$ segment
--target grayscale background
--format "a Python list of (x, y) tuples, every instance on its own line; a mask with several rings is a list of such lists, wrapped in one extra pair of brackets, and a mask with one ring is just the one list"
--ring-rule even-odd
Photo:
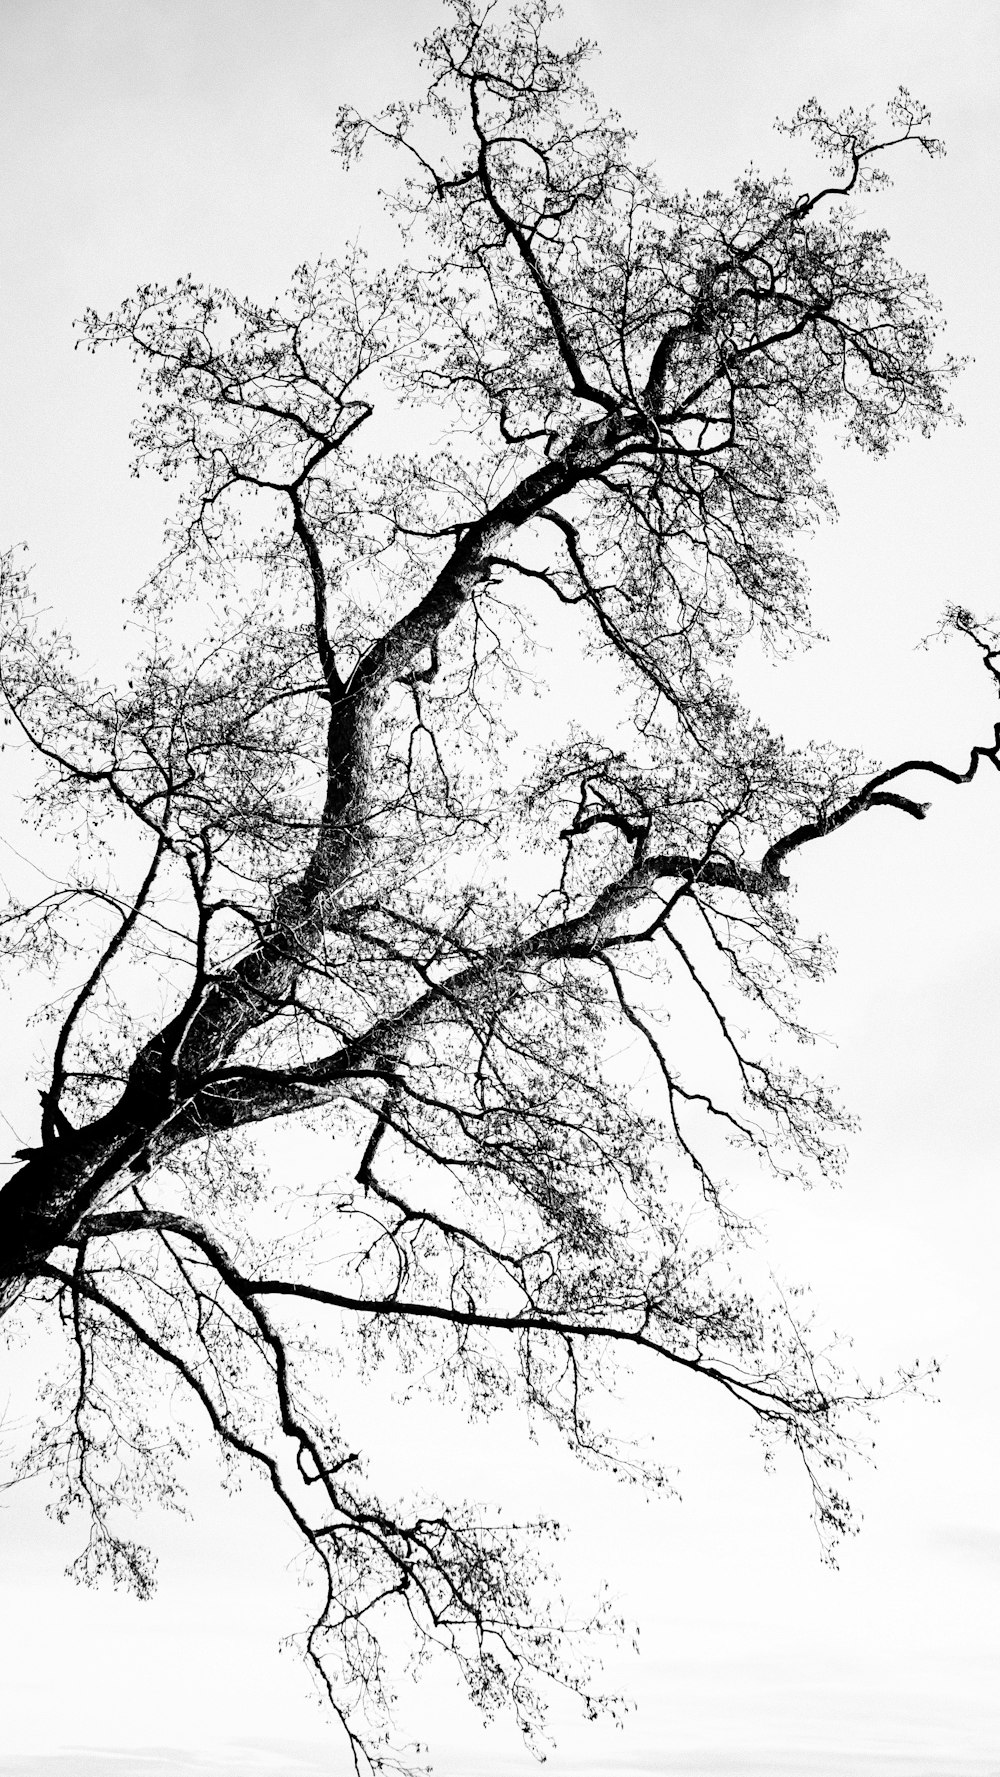
[[(939, 789), (925, 824), (867, 820), (794, 860), (802, 922), (831, 935), (840, 970), (808, 999), (824, 1071), (862, 1120), (842, 1188), (774, 1200), (765, 1228), (776, 1271), (811, 1280), (822, 1318), (854, 1334), (857, 1365), (873, 1377), (921, 1355), (942, 1361), (938, 1402), (888, 1402), (873, 1463), (858, 1457), (854, 1488), (865, 1522), (834, 1573), (821, 1566), (803, 1479), (792, 1461), (769, 1476), (731, 1403), (638, 1370), (621, 1395), (622, 1422), (652, 1429), (677, 1469), (681, 1498), (644, 1503), (497, 1422), (464, 1434), (443, 1411), (413, 1406), (371, 1435), (429, 1477), (444, 1442), (459, 1485), (520, 1511), (553, 1510), (571, 1529), (561, 1557), (582, 1609), (590, 1580), (609, 1579), (625, 1615), (642, 1623), (641, 1654), (608, 1648), (605, 1675), (636, 1703), (620, 1733), (556, 1712), (552, 1777), (622, 1773), (698, 1777), (992, 1777), (1000, 1772), (1000, 1519), (996, 1328), (1000, 1127), (1000, 783), (982, 772), (969, 789)], [(394, 250), (376, 191), (386, 166), (339, 173), (330, 154), (331, 120), (342, 99), (367, 107), (420, 88), (412, 45), (439, 17), (429, 0), (0, 0), (0, 297), (0, 542), (27, 541), (40, 601), (71, 622), (87, 652), (122, 659), (121, 600), (155, 562), (167, 492), (128, 477), (128, 424), (137, 400), (127, 362), (73, 352), (72, 320), (89, 304), (107, 309), (137, 284), (185, 272), (266, 298), (302, 260), (359, 238), (376, 259)], [(969, 735), (987, 739), (994, 715), (981, 666), (957, 646), (918, 649), (949, 600), (997, 612), (1000, 8), (981, 0), (567, 0), (567, 30), (600, 40), (591, 78), (601, 100), (618, 108), (667, 183), (696, 190), (726, 183), (751, 160), (770, 173), (793, 151), (771, 128), (814, 92), (830, 108), (884, 101), (902, 82), (930, 105), (949, 158), (895, 157), (895, 187), (866, 201), (904, 263), (924, 269), (945, 308), (948, 347), (974, 359), (958, 385), (965, 426), (906, 444), (884, 463), (844, 454), (826, 464), (842, 517), (807, 546), (824, 648), (760, 675), (746, 695), (793, 741), (824, 735), (886, 760), (930, 751), (962, 769)], [(276, 1645), (303, 1620), (289, 1546), (262, 1489), (224, 1496), (208, 1461), (194, 1470), (190, 1516), (151, 1525), (162, 1581), (152, 1604), (74, 1589), (63, 1570), (77, 1550), (30, 1487), (0, 1495), (0, 1777), (313, 1777), (347, 1770), (342, 1742), (323, 1724), (299, 1663)], [(506, 1722), (485, 1730), (444, 1679), (428, 1675), (407, 1701), (444, 1777), (510, 1777), (535, 1768)], [(0, 1035), (3, 1116), (30, 1136), (36, 1108), (20, 1077), (34, 1040), (12, 983)], [(29, 1349), (0, 1377), (1, 1448), (37, 1382)]]

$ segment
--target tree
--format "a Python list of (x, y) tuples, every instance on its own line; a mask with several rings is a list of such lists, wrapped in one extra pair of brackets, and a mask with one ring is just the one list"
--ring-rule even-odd
[[(893, 151), (935, 146), (922, 109), (901, 93), (885, 123), (805, 106), (792, 127), (813, 140), (831, 170), (813, 195), (749, 173), (729, 196), (669, 197), (580, 85), (582, 51), (547, 48), (545, 5), (515, 8), (507, 25), (462, 2), (427, 46), (428, 100), (369, 122), (344, 112), (337, 139), (348, 161), (373, 135), (404, 153), (411, 175), (397, 199), (407, 254), (390, 273), (371, 272), (361, 254), (300, 269), (285, 300), (268, 307), (184, 280), (85, 321), (87, 342), (133, 349), (150, 396), (136, 435), (139, 458), (181, 485), (168, 556), (137, 602), (145, 643), (126, 684), (90, 679), (32, 617), (26, 578), (7, 564), (2, 676), (11, 719), (38, 764), (31, 802), (49, 831), (85, 841), (62, 886), (7, 917), (8, 949), (28, 962), (66, 957), (38, 1144), (0, 1195), (4, 1306), (65, 1329), (66, 1382), (25, 1464), (48, 1469), (93, 1526), (78, 1571), (150, 1585), (149, 1562), (119, 1530), (111, 1492), (174, 1482), (177, 1434), (157, 1410), (163, 1377), (179, 1378), (225, 1451), (264, 1470), (320, 1575), (321, 1597), (306, 1648), (361, 1761), (385, 1762), (365, 1716), (382, 1702), (381, 1622), (395, 1610), (423, 1643), (450, 1646), (484, 1707), (510, 1700), (527, 1732), (537, 1725), (535, 1678), (562, 1675), (596, 1703), (532, 1596), (533, 1569), (512, 1533), (483, 1526), (476, 1511), (383, 1498), (327, 1399), (323, 1341), (406, 1365), (423, 1353), (481, 1408), (512, 1394), (586, 1456), (631, 1467), (601, 1431), (601, 1376), (627, 1346), (715, 1382), (804, 1458), (821, 1529), (845, 1528), (840, 1408), (851, 1392), (783, 1299), (745, 1289), (724, 1146), (787, 1173), (833, 1167), (841, 1118), (822, 1086), (774, 1060), (781, 1030), (803, 1039), (791, 989), (824, 963), (789, 912), (788, 859), (870, 809), (923, 817), (908, 773), (966, 782), (1000, 742), (974, 748), (965, 771), (913, 759), (879, 772), (828, 746), (793, 752), (744, 710), (729, 683), (748, 635), (775, 649), (810, 632), (797, 537), (827, 503), (817, 464), (818, 434), (832, 427), (874, 453), (943, 417), (953, 364), (934, 364), (934, 305), (851, 209)], [(353, 1187), (336, 1193), (338, 1233), (275, 1244), (289, 1200), (268, 1168), (267, 1125), (291, 1117), (327, 1142)], [(539, 624), (605, 689), (586, 726), (554, 689), (533, 716)], [(659, 1103), (652, 1108), (617, 1055), (626, 1037), (651, 1061)], [(997, 678), (996, 636), (959, 610), (951, 614)]]

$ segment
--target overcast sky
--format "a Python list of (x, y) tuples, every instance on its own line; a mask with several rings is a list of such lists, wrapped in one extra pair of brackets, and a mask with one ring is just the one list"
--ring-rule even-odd
[[(831, 934), (841, 966), (808, 1007), (824, 1033), (823, 1068), (862, 1121), (843, 1188), (774, 1207), (769, 1231), (780, 1268), (812, 1279), (824, 1317), (855, 1335), (858, 1365), (876, 1375), (921, 1354), (943, 1362), (938, 1404), (892, 1403), (883, 1412), (875, 1467), (859, 1465), (855, 1490), (866, 1521), (835, 1574), (821, 1567), (801, 1478), (792, 1465), (768, 1476), (738, 1414), (704, 1388), (663, 1393), (659, 1378), (638, 1374), (622, 1395), (622, 1417), (653, 1424), (678, 1467), (681, 1499), (644, 1505), (499, 1427), (470, 1436), (427, 1410), (372, 1432), (420, 1466), (447, 1441), (456, 1476), (521, 1510), (556, 1505), (574, 1532), (564, 1554), (572, 1587), (606, 1577), (643, 1628), (641, 1658), (609, 1653), (609, 1674), (637, 1704), (619, 1735), (558, 1714), (554, 1777), (618, 1771), (722, 1777), (781, 1771), (805, 1777), (982, 1777), (1000, 1772), (998, 1419), (995, 1350), (1000, 1027), (1000, 781), (934, 793), (932, 817), (921, 825), (869, 818), (796, 862), (802, 922)], [(156, 559), (162, 493), (128, 479), (127, 429), (135, 398), (128, 364), (73, 353), (71, 323), (87, 305), (110, 306), (138, 283), (188, 272), (263, 297), (281, 290), (296, 263), (358, 237), (378, 256), (393, 249), (369, 172), (340, 176), (328, 152), (332, 117), (343, 99), (368, 107), (418, 86), (411, 42), (438, 19), (438, 6), (419, 0), (0, 0), (0, 118), (4, 169), (0, 231), (0, 541), (28, 541), (39, 594), (113, 654), (120, 647), (119, 601)], [(885, 465), (845, 456), (828, 464), (842, 519), (809, 547), (818, 618), (830, 644), (757, 684), (761, 707), (793, 740), (825, 734), (885, 759), (931, 751), (957, 765), (994, 720), (984, 674), (958, 647), (917, 650), (949, 599), (996, 611), (997, 354), (998, 8), (989, 0), (567, 0), (568, 23), (601, 43), (592, 83), (639, 133), (639, 152), (679, 187), (722, 185), (752, 158), (766, 173), (788, 154), (770, 126), (814, 92), (832, 108), (884, 99), (902, 82), (930, 104), (950, 155), (936, 165), (915, 154), (870, 212), (943, 300), (951, 349), (974, 358), (959, 387), (966, 426), (908, 446)], [(62, 1573), (75, 1550), (28, 1489), (0, 1501), (0, 1777), (160, 1777), (340, 1771), (342, 1752), (276, 1641), (301, 1620), (288, 1546), (256, 1490), (225, 1500), (198, 1470), (192, 1519), (155, 1526), (162, 1587), (151, 1605), (76, 1590)], [(420, 1685), (415, 1707), (449, 1777), (531, 1769), (506, 1725), (485, 1733), (440, 1680)], [(35, 1110), (18, 1083), (25, 1043), (13, 1019), (4, 1032), (5, 1115), (30, 1138)]]

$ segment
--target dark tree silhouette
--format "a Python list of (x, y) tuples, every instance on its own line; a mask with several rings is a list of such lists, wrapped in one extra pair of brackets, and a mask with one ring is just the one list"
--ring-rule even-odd
[[(78, 671), (70, 645), (34, 620), (27, 582), (10, 558), (3, 577), (2, 681), (12, 734), (36, 765), (30, 808), (76, 858), (58, 887), (5, 915), (6, 954), (63, 968), (38, 1142), (0, 1193), (1, 1307), (63, 1327), (67, 1365), (24, 1468), (47, 1469), (92, 1525), (77, 1571), (150, 1586), (149, 1559), (119, 1528), (129, 1488), (172, 1487), (178, 1436), (158, 1405), (178, 1380), (226, 1452), (264, 1471), (322, 1582), (306, 1645), (359, 1764), (384, 1765), (382, 1623), (401, 1613), (420, 1644), (451, 1650), (482, 1707), (510, 1704), (529, 1735), (539, 1723), (538, 1679), (551, 1676), (600, 1701), (567, 1651), (524, 1533), (485, 1528), (474, 1508), (383, 1497), (330, 1402), (328, 1347), (420, 1365), (482, 1407), (514, 1397), (585, 1456), (641, 1473), (601, 1430), (601, 1376), (626, 1355), (703, 1375), (803, 1457), (822, 1530), (845, 1528), (840, 1419), (853, 1393), (787, 1300), (746, 1290), (724, 1151), (788, 1174), (833, 1167), (841, 1118), (822, 1085), (774, 1058), (800, 1038), (793, 983), (821, 972), (821, 949), (795, 930), (786, 873), (793, 854), (862, 815), (924, 817), (914, 781), (969, 782), (982, 758), (997, 766), (1000, 725), (961, 770), (913, 758), (879, 771), (827, 744), (794, 752), (743, 709), (728, 677), (750, 631), (772, 648), (810, 635), (797, 538), (827, 503), (816, 460), (820, 425), (876, 454), (944, 417), (952, 362), (934, 362), (934, 304), (852, 207), (897, 151), (937, 153), (924, 110), (901, 91), (883, 120), (803, 105), (789, 131), (810, 138), (828, 170), (812, 195), (755, 172), (700, 200), (668, 194), (580, 83), (585, 46), (550, 48), (548, 0), (495, 9), (451, 0), (450, 21), (424, 44), (428, 97), (369, 120), (344, 110), (336, 141), (348, 163), (374, 138), (402, 154), (404, 255), (389, 273), (370, 270), (361, 252), (299, 268), (284, 299), (265, 305), (181, 278), (83, 322), (88, 345), (123, 344), (136, 356), (148, 397), (135, 437), (139, 461), (179, 484), (167, 558), (137, 600), (142, 648), (119, 686)], [(297, 1124), (328, 1144), (340, 1176), (300, 1238), (287, 1232), (296, 1166), (274, 1136)], [(995, 633), (952, 611), (998, 679)], [(562, 637), (547, 685), (533, 629)]]

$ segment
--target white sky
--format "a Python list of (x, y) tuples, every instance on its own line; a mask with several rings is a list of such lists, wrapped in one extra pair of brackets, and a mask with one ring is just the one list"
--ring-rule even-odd
[[(642, 1655), (608, 1662), (637, 1707), (617, 1736), (558, 1714), (554, 1777), (615, 1771), (722, 1777), (771, 1772), (808, 1777), (982, 1777), (1000, 1772), (997, 1590), (1000, 1568), (995, 1332), (1000, 1026), (1000, 788), (995, 777), (963, 791), (938, 790), (923, 826), (874, 816), (798, 859), (799, 907), (805, 925), (828, 931), (840, 952), (839, 976), (814, 997), (813, 1020), (834, 1039), (824, 1069), (863, 1120), (843, 1189), (774, 1208), (771, 1235), (781, 1268), (812, 1278), (824, 1317), (856, 1334), (858, 1363), (871, 1374), (931, 1352), (943, 1361), (939, 1404), (886, 1407), (875, 1468), (859, 1468), (855, 1490), (866, 1521), (835, 1575), (820, 1567), (801, 1476), (790, 1466), (766, 1477), (740, 1417), (705, 1388), (685, 1390), (642, 1372), (624, 1393), (622, 1413), (652, 1427), (678, 1464), (683, 1500), (648, 1505), (523, 1444), (509, 1423), (470, 1436), (429, 1412), (399, 1414), (372, 1437), (419, 1468), (447, 1442), (450, 1467), (476, 1489), (527, 1511), (553, 1506), (573, 1530), (565, 1568), (581, 1599), (589, 1576), (611, 1579), (627, 1615), (643, 1623)], [(0, 10), (0, 113), (4, 174), (0, 228), (0, 541), (28, 539), (39, 591), (89, 639), (120, 648), (118, 602), (156, 557), (162, 495), (126, 475), (133, 384), (127, 363), (72, 354), (71, 322), (87, 305), (110, 306), (138, 283), (188, 272), (260, 296), (281, 290), (294, 264), (356, 236), (390, 252), (371, 174), (337, 175), (328, 150), (333, 111), (342, 99), (369, 105), (416, 88), (410, 45), (438, 16), (427, 0), (4, 0)], [(997, 347), (998, 8), (981, 0), (568, 0), (568, 23), (603, 44), (593, 83), (639, 132), (641, 151), (677, 186), (720, 185), (752, 158), (767, 172), (788, 154), (769, 126), (814, 91), (832, 107), (883, 99), (902, 82), (930, 103), (950, 157), (934, 166), (915, 155), (871, 212), (944, 301), (952, 349), (975, 356), (959, 390), (967, 426), (909, 446), (885, 465), (843, 456), (828, 466), (843, 517), (810, 550), (818, 616), (831, 646), (759, 682), (760, 701), (791, 737), (828, 734), (887, 758), (931, 750), (957, 764), (994, 720), (984, 674), (956, 648), (914, 651), (948, 599), (995, 611)], [(222, 1501), (208, 1475), (198, 1480), (196, 1520), (155, 1529), (162, 1588), (151, 1606), (74, 1589), (61, 1570), (77, 1549), (27, 1491), (0, 1501), (0, 1777), (153, 1777), (339, 1771), (341, 1754), (275, 1640), (300, 1621), (287, 1543), (255, 1489)], [(414, 1703), (448, 1777), (531, 1768), (507, 1726), (484, 1732), (443, 1683), (423, 1682)], [(17, 1083), (25, 1043), (12, 1013), (3, 1058), (6, 1114), (30, 1137), (33, 1109)]]

